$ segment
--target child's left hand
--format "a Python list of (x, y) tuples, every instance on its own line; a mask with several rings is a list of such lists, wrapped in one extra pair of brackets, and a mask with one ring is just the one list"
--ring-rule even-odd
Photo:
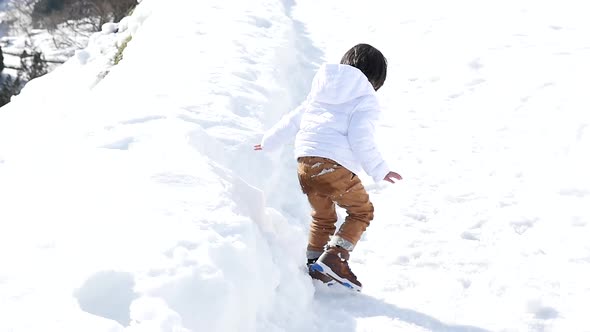
[(395, 183), (394, 179), (397, 180), (402, 180), (402, 177), (398, 173), (390, 171), (385, 177), (384, 180), (391, 183)]
[(262, 148), (261, 144), (258, 144), (254, 146), (254, 150), (258, 151), (262, 150)]

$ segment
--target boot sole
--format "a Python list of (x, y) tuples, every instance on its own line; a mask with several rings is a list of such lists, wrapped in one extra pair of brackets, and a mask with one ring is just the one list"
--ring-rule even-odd
[(361, 292), (362, 288), (355, 284), (351, 283), (348, 279), (342, 278), (335, 273), (331, 269), (331, 268), (321, 262), (317, 262), (313, 264), (312, 263), (311, 268), (314, 270), (328, 276), (332, 278), (337, 282), (345, 287), (358, 292)]
[(323, 276), (327, 278), (330, 278), (330, 280), (326, 281), (320, 280), (322, 279), (314, 278), (314, 277), (310, 275), (312, 279), (312, 280), (316, 280), (321, 282), (327, 286), (332, 286), (336, 284), (337, 283), (335, 280), (318, 269), (314, 268), (313, 264), (308, 267), (309, 269), (309, 271), (314, 271), (319, 273)]

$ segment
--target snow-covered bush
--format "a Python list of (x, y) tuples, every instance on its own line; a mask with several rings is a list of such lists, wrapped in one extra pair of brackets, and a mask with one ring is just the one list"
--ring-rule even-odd
[(2, 76), (2, 80), (0, 86), (0, 107), (4, 106), (4, 105), (8, 104), (13, 96), (19, 94), (21, 89), (22, 89), (23, 83), (22, 79), (19, 77), (13, 78), (12, 76), (6, 75), (7, 76)]
[(114, 64), (117, 65), (123, 58), (123, 53), (129, 42), (131, 41), (132, 37), (133, 36), (129, 36), (123, 41), (119, 47), (114, 59)]
[(1, 74), (4, 69), (5, 65), (4, 64), (4, 58), (1, 46), (0, 48), (0, 72)]
[[(42, 52), (27, 53), (25, 50), (20, 56), (20, 66), (17, 70), (16, 75), (4, 75), (0, 77), (0, 107), (10, 102), (12, 96), (18, 95), (25, 84), (31, 80), (42, 76), (48, 73), (48, 67)], [(0, 55), (0, 60), (3, 63), (2, 59)], [(0, 67), (0, 68), (4, 68), (3, 64)], [(1, 49), (0, 50), (0, 54), (2, 54)]]

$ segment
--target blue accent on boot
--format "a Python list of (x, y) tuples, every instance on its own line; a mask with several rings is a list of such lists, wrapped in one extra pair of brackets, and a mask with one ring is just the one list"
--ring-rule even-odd
[(313, 271), (323, 272), (325, 270), (318, 264), (315, 263), (310, 265), (310, 270)]

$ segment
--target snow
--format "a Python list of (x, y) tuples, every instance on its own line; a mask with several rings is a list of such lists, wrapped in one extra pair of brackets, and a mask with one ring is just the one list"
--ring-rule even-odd
[[(321, 171), (321, 172), (316, 175), (312, 175), (311, 177), (313, 177), (311, 178), (324, 175), (328, 173), (334, 172), (336, 170), (333, 168), (328, 168), (330, 169), (325, 169)], [(312, 167), (313, 169), (315, 165), (313, 165)]]
[[(95, 331), (100, 332), (195, 331), (588, 331), (587, 300), (590, 296), (590, 179), (589, 175), (590, 117), (586, 88), (590, 77), (588, 23), (581, 2), (500, 1), (492, 3), (462, 1), (395, 3), (375, 0), (326, 2), (262, 0), (241, 2), (143, 0), (131, 16), (91, 37), (89, 46), (51, 73), (29, 83), (15, 100), (0, 110), (0, 331)], [(264, 131), (304, 98), (315, 70), (322, 62), (337, 62), (345, 51), (358, 42), (372, 43), (389, 58), (388, 79), (379, 94), (384, 114), (377, 140), (388, 163), (405, 178), (394, 185), (361, 176), (376, 208), (375, 219), (351, 255), (351, 266), (364, 285), (362, 295), (313, 283), (304, 271), (309, 206), (298, 186), (291, 145), (274, 154), (252, 150)], [(117, 49), (132, 35), (119, 65), (112, 65)]]

